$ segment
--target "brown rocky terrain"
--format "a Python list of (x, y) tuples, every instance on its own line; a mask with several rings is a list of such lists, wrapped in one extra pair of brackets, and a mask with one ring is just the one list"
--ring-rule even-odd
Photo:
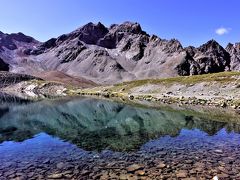
[[(240, 71), (239, 54), (239, 44), (229, 44), (225, 49), (214, 40), (211, 40), (197, 48), (190, 46), (185, 49), (177, 39), (168, 40), (162, 39), (154, 35), (150, 35), (145, 32), (138, 23), (126, 22), (118, 25), (116, 24), (110, 26), (109, 28), (100, 23), (97, 24), (89, 23), (68, 34), (65, 34), (42, 43), (32, 38), (21, 33), (13, 34), (8, 34), (0, 33), (0, 46), (1, 70), (8, 70), (12, 72), (34, 75), (40, 77), (44, 76), (48, 80), (53, 80), (62, 81), (62, 75), (69, 78), (73, 77), (73, 84), (82, 84), (82, 80), (86, 84), (94, 82), (98, 84), (113, 84), (125, 81), (141, 79), (154, 78), (170, 77), (192, 75), (230, 71)], [(59, 76), (60, 71), (63, 74)]]

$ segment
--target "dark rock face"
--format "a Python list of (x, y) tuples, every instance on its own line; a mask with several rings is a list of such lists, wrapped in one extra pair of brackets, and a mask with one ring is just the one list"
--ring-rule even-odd
[(5, 63), (0, 57), (0, 71), (9, 71), (9, 64)]
[(204, 74), (208, 73), (221, 72), (230, 70), (230, 66), (231, 58), (228, 52), (214, 40), (211, 40), (204, 44), (198, 48), (190, 47), (186, 48), (185, 50), (187, 51), (186, 60), (179, 68), (181, 72), (181, 70), (185, 70), (184, 72), (179, 74), (180, 75), (189, 75)]
[(0, 35), (0, 49), (3, 49), (4, 47), (10, 50), (14, 50), (17, 49), (18, 45), (17, 47), (17, 42), (28, 43), (32, 43), (37, 41), (32, 38), (33, 37), (27, 36), (22, 33), (5, 34), (1, 32)]
[(0, 59), (4, 60), (0, 63), (2, 64), (1, 69), (5, 70), (9, 70), (9, 69), (4, 63), (11, 65), (9, 66), (15, 65), (16, 68), (17, 66), (17, 64), (22, 61), (26, 60), (26, 56), (30, 55), (30, 51), (40, 44), (42, 44), (30, 36), (27, 36), (22, 33), (19, 33), (5, 34), (1, 32), (0, 33)]
[(194, 56), (196, 60), (200, 65), (201, 74), (202, 73), (206, 73), (221, 72), (225, 70), (229, 70), (230, 68), (230, 57), (229, 53), (215, 41), (213, 40), (212, 40), (201, 46), (197, 49), (199, 51)]
[(33, 49), (28, 49), (24, 52), (28, 55), (38, 55), (44, 53), (45, 50), (55, 47), (57, 45), (56, 42), (57, 39), (55, 38), (53, 38), (45, 42), (40, 45), (35, 49), (31, 50)]
[(89, 23), (81, 28), (75, 32), (75, 34), (73, 32), (73, 38), (74, 36), (75, 35), (77, 35), (79, 39), (87, 44), (97, 44), (98, 40), (104, 37), (108, 32), (108, 30), (103, 24), (99, 23), (96, 25), (92, 23)]
[(233, 44), (235, 45), (229, 43), (226, 48), (226, 51), (230, 54), (231, 58), (231, 70), (236, 71), (240, 71), (240, 43)]
[(8, 72), (2, 72), (4, 71), (0, 72), (0, 88), (6, 87), (10, 85), (18, 83), (22, 81), (27, 81), (35, 79), (39, 79), (38, 78), (28, 75), (21, 74), (17, 74)]
[[(60, 71), (69, 75), (79, 77), (83, 77), (99, 83), (104, 83), (111, 84), (134, 79), (159, 78), (166, 77), (194, 75), (226, 71), (231, 70), (240, 70), (240, 44), (233, 45), (229, 44), (226, 50), (215, 41), (211, 40), (197, 48), (191, 46), (184, 49), (177, 39), (168, 40), (162, 39), (154, 35), (150, 36), (144, 31), (138, 23), (126, 22), (122, 24), (113, 24), (108, 28), (100, 23), (89, 23), (70, 33), (62, 35), (56, 38), (53, 38), (43, 43), (40, 43), (33, 39), (20, 33), (8, 35), (0, 33), (1, 40), (0, 43), (0, 57), (6, 62), (13, 60), (15, 69), (12, 69), (16, 72), (24, 72), (29, 74), (37, 69), (41, 70)], [(16, 66), (16, 62), (31, 62), (31, 65), (27, 64), (28, 68), (21, 63)], [(5, 56), (1, 54), (4, 50)], [(5, 55), (11, 51), (10, 55)]]

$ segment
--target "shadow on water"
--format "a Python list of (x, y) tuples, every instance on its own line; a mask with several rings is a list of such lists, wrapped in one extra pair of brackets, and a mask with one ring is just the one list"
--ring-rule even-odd
[(152, 139), (156, 139), (162, 136), (168, 135), (173, 137), (178, 136), (182, 129), (198, 129), (212, 135), (224, 128), (229, 131), (240, 132), (240, 124), (228, 122), (220, 122), (198, 116), (192, 116), (188, 115), (184, 112), (176, 111), (158, 110), (145, 108), (135, 107), (128, 105), (104, 100), (85, 98), (80, 98), (57, 100), (47, 100), (29, 103), (30, 101), (18, 99), (10, 96), (0, 97), (0, 142), (7, 141), (13, 141), (20, 142), (29, 139), (42, 132), (72, 143), (86, 150), (101, 150), (108, 149), (116, 151), (130, 151), (138, 149), (142, 145)]

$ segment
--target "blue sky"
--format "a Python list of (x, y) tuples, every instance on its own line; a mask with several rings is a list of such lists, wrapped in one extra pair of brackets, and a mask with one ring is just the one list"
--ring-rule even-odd
[(120, 23), (127, 21), (139, 22), (144, 30), (151, 34), (155, 34), (162, 38), (168, 39), (175, 38), (179, 39), (184, 46), (192, 45), (197, 46), (211, 39), (214, 39), (224, 46), (229, 42), (240, 42), (240, 15), (239, 10), (240, 4), (240, 0), (147, 0), (71, 0), (1, 0), (0, 23), (0, 30), (7, 33), (18, 32), (22, 32), (35, 38), (41, 41), (45, 41), (52, 37), (56, 37), (64, 33), (68, 33), (81, 26), (89, 22), (101, 22), (108, 26), (114, 23)]

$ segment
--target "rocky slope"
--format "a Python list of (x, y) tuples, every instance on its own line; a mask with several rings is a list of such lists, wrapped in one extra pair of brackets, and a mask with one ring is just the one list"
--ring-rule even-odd
[[(20, 80), (23, 75), (20, 74), (27, 74), (49, 81), (56, 81), (71, 85), (85, 87), (91, 87), (96, 85), (92, 82), (83, 78), (73, 77), (66, 74), (62, 72), (54, 71), (49, 71), (37, 58), (33, 57), (29, 58), (29, 49), (33, 50), (42, 46), (47, 46), (47, 43), (42, 43), (38, 41), (31, 37), (25, 35), (21, 33), (5, 34), (0, 31), (0, 71), (9, 71), (15, 73), (20, 73), (15, 75), (17, 78), (17, 75)], [(13, 74), (9, 74), (9, 76), (13, 76)], [(4, 75), (8, 76), (7, 74)]]
[[(29, 48), (33, 48), (39, 45), (41, 43), (29, 36), (27, 36), (21, 33), (5, 34), (0, 31), (0, 58), (2, 62), (2, 60), (5, 61), (0, 63), (2, 64), (7, 63), (5, 64), (10, 64), (12, 68), (14, 68), (14, 64), (15, 65), (22, 63), (20, 62), (25, 60), (25, 50)], [(2, 69), (0, 70), (6, 70), (4, 69), (0, 68)]]
[(233, 44), (229, 43), (226, 48), (227, 52), (230, 54), (231, 58), (231, 65), (230, 63), (231, 70), (240, 70), (240, 43)]
[(212, 39), (198, 48), (192, 47), (183, 48), (180, 42), (176, 39), (168, 40), (162, 39), (154, 35), (150, 36), (144, 31), (138, 23), (126, 22), (118, 25), (116, 24), (112, 25), (108, 28), (100, 23), (97, 24), (89, 23), (70, 33), (62, 35), (57, 38), (53, 38), (43, 43), (37, 41), (20, 33), (16, 34), (6, 34), (0, 33), (0, 57), (5, 63), (10, 65), (10, 72), (24, 73), (37, 76), (46, 72), (51, 71), (60, 72), (78, 78), (87, 79), (102, 84), (111, 84), (130, 80), (151, 78), (168, 77), (191, 75), (219, 72), (232, 70), (236, 71), (240, 70), (240, 52), (239, 45), (228, 45), (225, 49)]
[(103, 96), (108, 98), (111, 97), (115, 97), (119, 99), (126, 100), (130, 99), (137, 103), (153, 102), (156, 107), (160, 104), (171, 104), (179, 106), (179, 107), (186, 106), (189, 108), (198, 108), (204, 106), (208, 108), (213, 107), (231, 109), (240, 115), (240, 96), (239, 92), (240, 76), (240, 72), (223, 72), (219, 73), (201, 75), (156, 79), (138, 80), (134, 81), (126, 82), (114, 85), (102, 86), (97, 87), (93, 88), (79, 89), (73, 90), (72, 95), (74, 92), (83, 95), (90, 95)]
[(4, 88), (10, 86), (10, 85), (14, 85), (21, 82), (35, 80), (40, 80), (40, 79), (29, 75), (19, 74), (12, 73), (1, 71), (0, 72), (0, 88)]

